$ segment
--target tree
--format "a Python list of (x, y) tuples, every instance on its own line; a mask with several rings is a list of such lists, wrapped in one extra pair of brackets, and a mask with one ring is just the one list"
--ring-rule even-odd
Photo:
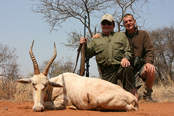
[(0, 43), (0, 98), (8, 99), (12, 99), (12, 97), (14, 97), (15, 92), (16, 88), (15, 88), (17, 81), (15, 80), (19, 78), (19, 72), (18, 65), (16, 61), (18, 57), (17, 58), (15, 51), (17, 50), (15, 49), (11, 49), (6, 45), (4, 45)]
[(14, 80), (18, 78), (19, 76), (18, 72), (19, 73), (18, 65), (16, 61), (18, 57), (17, 55), (16, 57), (16, 52), (15, 54), (16, 49), (11, 49), (6, 45), (0, 44), (0, 68), (1, 72), (0, 73), (0, 77), (8, 80)]
[(155, 60), (154, 64), (156, 68), (157, 73), (160, 78), (169, 76), (172, 80), (173, 76), (173, 70), (174, 54), (174, 40), (173, 42), (174, 38), (174, 29), (173, 27), (174, 25), (170, 26), (172, 27), (167, 27), (159, 28), (150, 32), (149, 33), (150, 36), (152, 40), (154, 46), (155, 56)]
[[(89, 40), (88, 42), (89, 42), (93, 35), (94, 34), (92, 30), (96, 27), (96, 24), (91, 24), (91, 19), (94, 18), (101, 18), (103, 14), (109, 13), (115, 16), (115, 21), (117, 25), (117, 31), (122, 31), (123, 29), (123, 25), (121, 25), (122, 21), (123, 21), (123, 17), (125, 13), (129, 12), (136, 15), (136, 19), (140, 17), (140, 13), (142, 13), (142, 7), (146, 4), (148, 4), (148, 0), (39, 0), (41, 4), (37, 4), (35, 9), (33, 7), (33, 12), (42, 14), (44, 19), (49, 23), (51, 27), (51, 31), (55, 29), (55, 25), (60, 27), (67, 19), (74, 19), (78, 20), (81, 23), (87, 28), (88, 32), (87, 36)], [(69, 36), (67, 44), (63, 44), (69, 47), (77, 48), (78, 45), (79, 47), (79, 40), (83, 35), (75, 30), (71, 31), (73, 32), (68, 32), (68, 36)], [(87, 20), (85, 24), (85, 16), (87, 16)]]

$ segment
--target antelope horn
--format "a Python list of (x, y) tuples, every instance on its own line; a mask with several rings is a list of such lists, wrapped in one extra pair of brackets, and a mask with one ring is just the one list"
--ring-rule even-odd
[(34, 39), (33, 41), (29, 51), (30, 56), (32, 60), (34, 69), (34, 73), (35, 75), (40, 74), (39, 68), (37, 62), (33, 53), (32, 50), (34, 42)]
[(47, 76), (49, 69), (52, 63), (56, 57), (57, 55), (56, 46), (54, 41), (54, 53), (52, 57), (45, 67), (44, 71), (43, 72), (44, 75)]

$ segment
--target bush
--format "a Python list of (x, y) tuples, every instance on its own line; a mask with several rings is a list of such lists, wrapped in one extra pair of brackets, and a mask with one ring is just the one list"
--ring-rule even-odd
[(17, 82), (14, 80), (3, 80), (3, 78), (1, 78), (0, 81), (0, 99), (3, 100), (14, 100), (15, 97), (14, 96), (16, 92), (16, 86)]

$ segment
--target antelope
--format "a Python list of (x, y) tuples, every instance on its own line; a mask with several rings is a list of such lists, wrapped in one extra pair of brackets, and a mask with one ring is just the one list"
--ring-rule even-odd
[[(47, 76), (50, 67), (55, 58), (56, 58), (57, 54), (55, 43), (54, 44), (54, 53), (52, 57), (48, 63), (45, 67), (44, 71), (41, 74), (36, 60), (32, 51), (34, 40), (31, 45), (29, 53), (33, 63), (34, 71), (34, 75), (32, 78), (24, 79), (19, 79), (18, 82), (26, 84), (27, 83), (31, 83), (33, 86), (33, 97), (34, 103), (33, 108), (32, 106), (33, 111), (38, 112), (44, 111), (46, 109), (51, 110), (62, 110), (67, 108), (71, 109), (86, 110), (110, 110), (117, 111), (121, 110), (128, 111), (137, 111), (139, 107), (139, 105), (137, 99), (134, 95), (129, 92), (126, 91), (121, 87), (117, 85), (107, 81), (101, 79), (95, 78), (86, 77), (77, 75), (77, 74), (67, 72), (59, 75), (50, 79)], [(47, 92), (49, 94), (46, 94), (46, 90)]]

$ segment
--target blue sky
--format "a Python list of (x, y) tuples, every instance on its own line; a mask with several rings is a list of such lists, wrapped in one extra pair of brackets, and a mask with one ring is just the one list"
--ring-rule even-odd
[[(38, 64), (42, 64), (44, 60), (47, 60), (51, 58), (53, 54), (53, 45), (55, 41), (57, 48), (57, 56), (56, 60), (64, 58), (69, 57), (71, 57), (71, 60), (75, 62), (76, 58), (76, 50), (72, 51), (62, 45), (61, 43), (66, 43), (67, 36), (65, 32), (66, 31), (68, 32), (75, 29), (79, 32), (83, 32), (83, 25), (75, 20), (69, 20), (61, 26), (58, 31), (52, 31), (50, 34), (50, 29), (49, 24), (45, 22), (42, 18), (41, 14), (36, 14), (31, 11), (32, 3), (36, 3), (29, 0), (0, 0), (0, 43), (7, 45), (11, 48), (16, 48), (16, 52), (18, 56), (18, 60), (17, 61), (20, 67), (21, 74), (26, 74), (29, 72), (33, 71), (33, 66), (29, 54), (29, 49), (33, 40), (35, 40), (35, 45), (34, 43), (33, 51), (38, 62)], [(161, 3), (161, 0), (150, 0), (151, 4), (149, 6), (148, 10), (143, 11), (151, 14), (143, 16), (145, 20), (146, 18), (145, 27), (146, 29), (151, 30), (158, 28), (166, 26), (170, 26), (173, 22), (174, 25), (174, 16), (173, 12), (174, 10), (173, 3), (174, 5), (174, 0), (163, 0)], [(94, 57), (90, 62), (90, 75), (98, 75), (96, 64)], [(93, 23), (100, 24), (100, 19), (99, 20)], [(136, 23), (140, 23), (140, 19), (138, 19)]]

